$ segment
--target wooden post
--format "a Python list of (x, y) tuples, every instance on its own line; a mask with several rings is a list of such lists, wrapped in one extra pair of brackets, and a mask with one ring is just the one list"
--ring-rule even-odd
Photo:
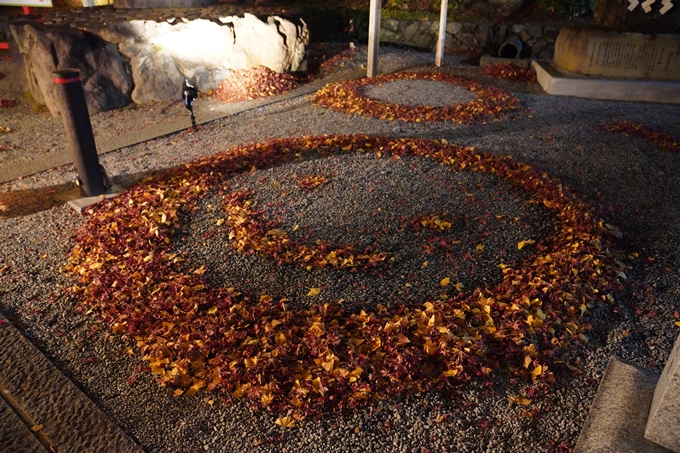
[(378, 56), (380, 32), (381, 6), (381, 0), (370, 0), (369, 30), (368, 54), (367, 73), (367, 77), (373, 77), (377, 75), (378, 69)]
[(442, 0), (441, 3), (440, 16), (439, 31), (437, 44), (436, 49), (435, 64), (437, 67), (441, 67), (443, 60), (443, 58), (445, 43), (447, 20), (448, 0)]

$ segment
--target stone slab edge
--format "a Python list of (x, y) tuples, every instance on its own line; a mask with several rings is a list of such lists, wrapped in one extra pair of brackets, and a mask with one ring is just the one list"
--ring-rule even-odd
[(4, 398), (0, 398), (0, 451), (4, 452), (21, 453), (43, 453), (47, 451), (29, 428), (6, 402)]
[[(339, 75), (335, 75), (309, 83), (282, 95), (227, 105), (217, 109), (197, 115), (197, 124), (205, 124), (223, 118), (312, 93), (317, 91), (329, 83), (358, 78), (365, 75), (365, 70), (357, 70)], [(188, 115), (171, 122), (156, 124), (146, 129), (123, 135), (111, 137), (103, 140), (99, 140), (97, 146), (98, 154), (103, 154), (151, 140), (184, 130), (192, 126)], [(0, 167), (0, 183), (11, 181), (20, 177), (24, 177), (71, 163), (70, 153), (54, 152), (39, 157), (35, 159), (16, 163), (9, 167), (5, 166)]]
[(89, 207), (106, 199), (110, 199), (119, 195), (126, 189), (118, 185), (114, 184), (112, 187), (108, 188), (104, 194), (96, 196), (89, 197), (81, 195), (80, 188), (76, 188), (57, 194), (54, 198), (64, 201), (73, 209), (80, 214)]
[[(142, 448), (113, 422), (64, 375), (29, 341), (4, 317), (0, 314), (0, 386), (3, 398), (26, 426), (36, 429), (36, 437), (47, 451), (90, 453), (112, 453), (116, 452), (143, 453)], [(17, 432), (20, 436), (27, 433)]]
[(654, 391), (660, 375), (627, 363), (615, 357), (611, 357), (601, 381), (573, 453), (670, 453), (670, 451), (645, 439), (644, 432)]
[(568, 77), (564, 75), (547, 62), (534, 60), (532, 66), (536, 72), (538, 81), (541, 86), (548, 94), (607, 100), (680, 104), (680, 83), (663, 81), (625, 80)]
[(480, 58), (480, 67), (487, 67), (500, 64), (513, 64), (520, 67), (524, 69), (530, 68), (533, 60), (529, 58), (511, 58), (495, 57), (488, 54), (483, 54)]
[(680, 384), (680, 336), (678, 336), (654, 392), (645, 432), (645, 438), (666, 448), (676, 453), (680, 453), (680, 438), (678, 431), (680, 424)]

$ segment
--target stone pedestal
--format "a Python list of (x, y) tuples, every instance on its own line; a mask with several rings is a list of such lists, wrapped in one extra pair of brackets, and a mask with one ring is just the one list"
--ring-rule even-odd
[(574, 453), (680, 453), (680, 335), (669, 357), (661, 375), (623, 362), (615, 357), (611, 358), (603, 377), (583, 428), (575, 447)]
[(612, 357), (609, 362), (586, 420), (584, 426), (575, 446), (574, 453), (671, 453), (667, 450), (643, 438), (645, 423), (655, 387), (659, 378), (658, 374), (645, 370)]
[(557, 67), (567, 71), (590, 75), (620, 78), (667, 80), (680, 80), (680, 35), (649, 35), (637, 33), (615, 33), (589, 29), (564, 29), (558, 37), (555, 46), (554, 62)]
[(588, 78), (569, 74), (565, 74), (557, 70), (547, 62), (533, 60), (532, 66), (536, 72), (538, 82), (547, 93), (554, 95), (581, 97), (593, 99), (614, 100), (634, 102), (648, 102), (680, 104), (680, 83), (671, 81), (645, 80)]
[(663, 372), (655, 389), (645, 431), (645, 438), (676, 453), (680, 453), (680, 338), (679, 336), (667, 361)]

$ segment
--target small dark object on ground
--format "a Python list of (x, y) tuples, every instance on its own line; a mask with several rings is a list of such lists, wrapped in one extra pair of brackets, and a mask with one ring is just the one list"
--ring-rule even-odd
[(190, 112), (192, 126), (195, 127), (196, 123), (194, 114), (193, 109), (193, 102), (198, 96), (198, 91), (195, 86), (185, 79), (182, 88), (182, 97), (184, 101), (186, 107)]

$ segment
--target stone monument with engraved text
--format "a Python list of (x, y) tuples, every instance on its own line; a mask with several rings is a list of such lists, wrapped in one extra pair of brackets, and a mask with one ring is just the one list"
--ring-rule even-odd
[(591, 75), (607, 77), (665, 80), (680, 80), (680, 35), (663, 34), (659, 35), (651, 35), (636, 33), (619, 33), (588, 29), (565, 29), (560, 34), (556, 42), (554, 63), (558, 68), (568, 71)]

